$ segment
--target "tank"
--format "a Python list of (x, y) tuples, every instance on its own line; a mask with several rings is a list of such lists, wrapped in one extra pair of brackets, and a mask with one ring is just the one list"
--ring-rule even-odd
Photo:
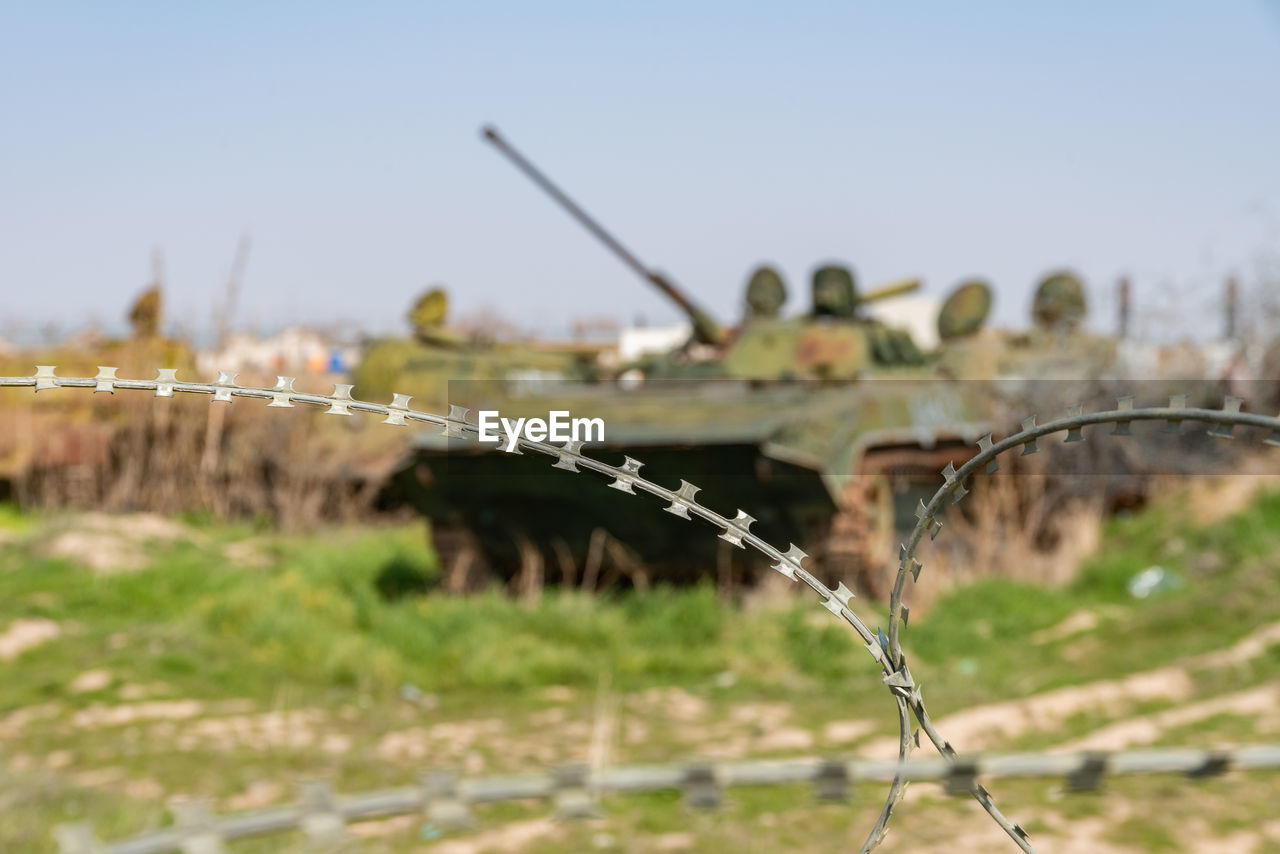
[[(692, 333), (682, 347), (620, 367), (614, 377), (543, 382), (517, 391), (507, 382), (452, 382), (448, 403), (511, 418), (549, 418), (552, 412), (599, 420), (604, 433), (586, 444), (598, 456), (643, 459), (646, 477), (674, 488), (683, 481), (698, 484), (700, 501), (718, 509), (747, 508), (756, 518), (753, 530), (772, 542), (794, 542), (816, 558), (823, 574), (875, 596), (884, 592), (895, 540), (914, 523), (916, 502), (932, 493), (948, 463), (958, 467), (977, 451), (976, 440), (995, 429), (1004, 416), (987, 383), (977, 395), (965, 380), (1012, 376), (1077, 333), (1078, 316), (1059, 311), (1041, 332), (1005, 336), (984, 328), (992, 291), (983, 281), (966, 281), (949, 297), (938, 317), (938, 346), (925, 349), (906, 331), (870, 317), (872, 303), (919, 288), (913, 279), (861, 293), (851, 268), (839, 263), (822, 264), (812, 273), (810, 309), (785, 318), (786, 285), (778, 271), (762, 265), (746, 281), (743, 318), (736, 326), (721, 325), (669, 278), (650, 269), (493, 130), (485, 128), (483, 136), (688, 317)], [(433, 522), (434, 540), (452, 587), (486, 575), (590, 587), (690, 582), (708, 576), (745, 585), (764, 574), (731, 547), (654, 513), (643, 513), (606, 483), (554, 470), (541, 459), (492, 453), (492, 448), (462, 444), (431, 431), (419, 435), (395, 478), (395, 489)], [(427, 376), (404, 373), (399, 391), (417, 395), (431, 382)], [(1071, 288), (1055, 283), (1046, 306)]]

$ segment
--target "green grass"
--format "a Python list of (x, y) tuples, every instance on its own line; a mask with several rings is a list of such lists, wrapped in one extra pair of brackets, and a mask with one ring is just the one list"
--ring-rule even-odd
[(23, 513), (14, 503), (0, 503), (0, 531), (22, 531), (34, 523), (31, 516)]
[[(710, 587), (589, 598), (578, 594), (550, 592), (533, 606), (515, 602), (498, 589), (463, 599), (440, 594), (384, 596), (378, 588), (388, 566), (401, 575), (414, 566), (428, 588), (437, 569), (418, 525), (374, 531), (331, 531), (304, 538), (259, 538), (272, 563), (268, 568), (226, 566), (218, 551), (241, 532), (200, 530), (197, 541), (158, 547), (151, 567), (136, 573), (98, 574), (64, 560), (35, 557), (36, 545), (8, 545), (3, 555), (22, 569), (0, 574), (0, 617), (7, 620), (25, 616), (75, 623), (80, 629), (13, 663), (23, 687), (0, 700), (0, 713), (55, 695), (75, 667), (104, 666), (128, 681), (169, 681), (186, 696), (270, 698), (283, 685), (314, 692), (351, 691), (386, 696), (408, 681), (429, 692), (522, 692), (559, 684), (592, 689), (606, 673), (618, 688), (699, 684), (735, 668), (746, 681), (763, 681), (782, 671), (808, 674), (821, 681), (840, 681), (854, 673), (846, 661), (855, 644), (836, 626), (807, 623), (811, 608), (787, 610), (783, 615), (730, 613)], [(120, 634), (129, 641), (112, 650), (107, 639)]]
[[(1131, 673), (1230, 645), (1256, 628), (1280, 618), (1280, 493), (1267, 493), (1218, 526), (1200, 529), (1173, 502), (1106, 524), (1102, 551), (1083, 565), (1073, 583), (1058, 589), (999, 579), (987, 579), (948, 594), (925, 617), (914, 621), (903, 637), (917, 677), (929, 674), (959, 706), (982, 701), (993, 686), (999, 695), (1012, 696)], [(1054, 626), (1078, 610), (1101, 614), (1099, 627), (1086, 635), (1100, 652), (1070, 661), (1063, 654), (1078, 638), (1040, 645), (1026, 643), (1029, 633)], [(1125, 585), (1134, 574), (1156, 563), (1178, 574), (1184, 583), (1179, 589), (1138, 600), (1129, 595)], [(1248, 666), (1253, 678), (1280, 674), (1274, 650)], [(1205, 571), (1201, 558), (1212, 554), (1221, 570)], [(976, 678), (965, 670), (977, 666)]]

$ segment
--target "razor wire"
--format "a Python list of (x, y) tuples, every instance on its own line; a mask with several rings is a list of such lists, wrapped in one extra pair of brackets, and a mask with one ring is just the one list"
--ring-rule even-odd
[[(1269, 429), (1265, 443), (1280, 446), (1280, 418), (1244, 412), (1242, 399), (1228, 396), (1221, 410), (1186, 407), (1187, 395), (1173, 395), (1167, 407), (1134, 409), (1132, 397), (1121, 397), (1116, 409), (1085, 414), (1081, 405), (1070, 406), (1066, 417), (1037, 426), (1033, 415), (1022, 421), (1022, 430), (996, 443), (991, 433), (978, 440), (979, 452), (958, 469), (950, 462), (943, 471), (944, 485), (917, 509), (917, 525), (900, 549), (899, 566), (891, 595), (887, 634), (880, 628), (874, 634), (850, 606), (854, 593), (840, 581), (834, 591), (801, 566), (808, 555), (793, 542), (785, 552), (749, 531), (756, 520), (740, 508), (731, 519), (698, 502), (699, 488), (683, 479), (675, 490), (654, 483), (640, 474), (643, 463), (627, 455), (620, 467), (583, 454), (584, 442), (570, 441), (561, 446), (508, 433), (505, 423), (498, 426), (501, 452), (519, 454), (527, 450), (555, 458), (552, 467), (572, 472), (592, 471), (613, 479), (607, 486), (629, 494), (646, 493), (668, 502), (667, 512), (684, 519), (701, 518), (720, 530), (719, 538), (738, 548), (750, 547), (772, 562), (771, 568), (792, 581), (804, 583), (820, 597), (822, 607), (853, 628), (882, 672), (882, 678), (897, 706), (899, 721), (899, 761), (904, 764), (919, 740), (919, 731), (911, 732), (912, 715), (945, 760), (954, 762), (958, 754), (934, 727), (899, 641), (910, 614), (902, 598), (907, 575), (917, 580), (922, 566), (915, 553), (926, 532), (932, 540), (943, 526), (938, 516), (949, 496), (956, 503), (968, 493), (963, 483), (982, 468), (987, 475), (999, 470), (995, 457), (1020, 446), (1026, 455), (1038, 452), (1037, 439), (1065, 431), (1068, 444), (1083, 441), (1083, 427), (1101, 424), (1114, 425), (1113, 435), (1127, 436), (1132, 421), (1165, 420), (1170, 431), (1180, 431), (1182, 421), (1211, 423), (1210, 435), (1231, 439), (1234, 425)], [(170, 398), (179, 393), (211, 395), (211, 402), (228, 402), (237, 397), (269, 400), (268, 407), (291, 408), (295, 403), (326, 407), (325, 414), (348, 416), (355, 412), (384, 416), (382, 423), (405, 427), (411, 422), (440, 427), (445, 438), (465, 439), (479, 434), (478, 426), (466, 420), (469, 409), (451, 403), (448, 416), (410, 409), (410, 395), (395, 393), (389, 405), (354, 399), (351, 384), (336, 384), (330, 395), (298, 392), (293, 377), (279, 377), (272, 388), (239, 386), (234, 372), (221, 371), (213, 384), (179, 381), (176, 369), (160, 369), (155, 380), (119, 379), (117, 368), (100, 366), (95, 377), (58, 377), (55, 366), (39, 366), (31, 377), (0, 377), (0, 387), (30, 387), (36, 392), (57, 388), (88, 388), (99, 394), (125, 390), (152, 391), (156, 397)], [(1024, 829), (1004, 816), (983, 786), (975, 782), (968, 792), (1024, 852), (1035, 854)], [(860, 851), (866, 854), (883, 842), (893, 812), (905, 793), (906, 776), (894, 774), (883, 810)]]
[[(1034, 414), (1021, 421), (1021, 430), (997, 442), (990, 433), (977, 441), (979, 451), (958, 469), (950, 462), (941, 473), (945, 482), (926, 503), (922, 498), (916, 510), (917, 521), (906, 543), (900, 547), (899, 565), (891, 593), (887, 649), (892, 667), (885, 681), (893, 687), (900, 703), (906, 703), (929, 739), (944, 757), (955, 758), (956, 750), (937, 731), (924, 704), (919, 685), (912, 679), (901, 644), (901, 632), (909, 622), (909, 607), (902, 601), (907, 577), (916, 582), (923, 567), (915, 555), (926, 534), (935, 539), (943, 524), (938, 516), (948, 499), (956, 505), (970, 492), (964, 485), (968, 477), (999, 471), (998, 455), (1021, 447), (1023, 456), (1039, 453), (1038, 439), (1065, 432), (1064, 444), (1083, 443), (1085, 426), (1111, 425), (1113, 436), (1132, 437), (1131, 424), (1135, 421), (1166, 421), (1166, 433), (1179, 434), (1184, 420), (1210, 424), (1209, 435), (1231, 440), (1235, 426), (1251, 426), (1269, 430), (1263, 443), (1280, 447), (1280, 418), (1243, 412), (1243, 398), (1227, 396), (1221, 410), (1188, 407), (1186, 394), (1172, 394), (1166, 407), (1134, 408), (1133, 396), (1119, 396), (1115, 409), (1086, 413), (1080, 403), (1068, 406), (1066, 416), (1038, 426)], [(989, 806), (990, 796), (982, 786), (974, 786), (974, 796), (1024, 851), (1033, 852), (1024, 830), (1019, 825), (1009, 825)], [(882, 818), (863, 852), (868, 851), (881, 841), (888, 817), (903, 795), (906, 782), (898, 777), (893, 781)], [(900, 758), (905, 760), (913, 744), (919, 745), (919, 731), (908, 738), (905, 715), (900, 733)]]
[(61, 825), (54, 830), (61, 854), (162, 854), (175, 851), (222, 854), (225, 842), (300, 829), (315, 844), (342, 842), (348, 824), (418, 813), (434, 831), (466, 830), (475, 827), (472, 805), (534, 800), (550, 801), (558, 819), (597, 818), (600, 796), (680, 791), (689, 807), (708, 809), (721, 805), (725, 788), (811, 784), (819, 802), (848, 802), (852, 785), (895, 779), (940, 783), (948, 795), (968, 795), (977, 778), (1057, 778), (1069, 792), (1095, 791), (1111, 776), (1178, 774), (1201, 780), (1234, 771), (1259, 771), (1280, 769), (1280, 743), (1213, 750), (1175, 748), (1106, 752), (998, 754), (910, 761), (806, 758), (624, 766), (592, 770), (583, 765), (560, 765), (548, 773), (467, 779), (445, 772), (426, 772), (415, 785), (338, 796), (325, 781), (311, 780), (299, 784), (296, 803), (216, 815), (207, 799), (177, 800), (169, 803), (174, 825), (113, 842), (100, 842), (86, 822)]

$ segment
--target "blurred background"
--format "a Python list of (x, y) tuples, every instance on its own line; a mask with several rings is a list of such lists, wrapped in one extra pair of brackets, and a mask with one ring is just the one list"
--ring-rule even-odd
[[(816, 576), (855, 590), (854, 612), (882, 626), (898, 551), (949, 465), (962, 467), (984, 435), (1016, 433), (1025, 416), (1111, 409), (1119, 398), (1274, 414), (1280, 406), (1280, 6), (1273, 2), (888, 7), (817, 2), (754, 9), (728, 3), (644, 5), (225, 4), (210, 8), (62, 3), (0, 9), (0, 375), (90, 377), (109, 364), (123, 377), (211, 382), (226, 371), (240, 384), (387, 401), (399, 392), (430, 413), (460, 405), (531, 417), (558, 409), (604, 419), (606, 436), (587, 450), (613, 463), (634, 455), (657, 484), (698, 483), (698, 501), (731, 518), (740, 506), (769, 543), (803, 546)], [(752, 555), (597, 478), (446, 441), (437, 431), (184, 395), (0, 388), (0, 782), (0, 850), (68, 853), (168, 827), (187, 803), (225, 813), (293, 804), (299, 782), (320, 779), (342, 794), (411, 785), (427, 770), (473, 777), (709, 759), (896, 755), (895, 716), (859, 639)], [(1055, 436), (970, 487), (923, 553), (904, 645), (942, 731), (960, 751), (1220, 747), (1275, 740), (1280, 729), (1280, 472), (1265, 429), (1237, 428), (1230, 443), (1189, 422), (1181, 434), (1135, 423), (1131, 440), (1092, 427), (1081, 447)], [(605, 799), (589, 822), (561, 823), (538, 801), (479, 808), (469, 830), (417, 813), (350, 825), (343, 840), (301, 831), (226, 844), (231, 851), (822, 851), (865, 838), (883, 792), (864, 782), (845, 804), (820, 804), (801, 786), (733, 792), (716, 812), (693, 812), (675, 793)], [(1197, 784), (1166, 776), (1112, 781), (1106, 794), (1064, 795), (1061, 779), (989, 784), (1042, 851), (1280, 851), (1275, 773), (1234, 774)], [(1015, 849), (973, 802), (913, 786), (884, 851)]]

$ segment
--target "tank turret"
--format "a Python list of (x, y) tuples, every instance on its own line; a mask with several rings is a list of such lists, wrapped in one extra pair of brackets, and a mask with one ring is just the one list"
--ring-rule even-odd
[(937, 324), (939, 339), (945, 342), (973, 334), (985, 323), (993, 302), (991, 288), (984, 280), (972, 279), (964, 282), (954, 290), (944, 303), (938, 315)]
[(429, 346), (456, 347), (463, 343), (461, 336), (445, 327), (448, 309), (448, 294), (442, 286), (436, 284), (421, 294), (411, 307), (408, 316), (414, 337), (419, 343)]
[(1076, 274), (1064, 270), (1049, 274), (1038, 284), (1033, 301), (1032, 314), (1037, 327), (1053, 331), (1073, 332), (1078, 328), (1086, 315), (1087, 303), (1083, 283)]
[(772, 266), (762, 265), (753, 272), (748, 281), (745, 298), (745, 315), (747, 320), (769, 320), (777, 318), (787, 298), (786, 286), (780, 274)]
[(146, 289), (133, 303), (128, 314), (128, 318), (135, 338), (143, 339), (155, 337), (159, 332), (163, 302), (160, 284), (154, 284)]
[(812, 313), (813, 317), (854, 318), (858, 303), (856, 288), (852, 271), (847, 267), (829, 264), (818, 268), (812, 275)]

